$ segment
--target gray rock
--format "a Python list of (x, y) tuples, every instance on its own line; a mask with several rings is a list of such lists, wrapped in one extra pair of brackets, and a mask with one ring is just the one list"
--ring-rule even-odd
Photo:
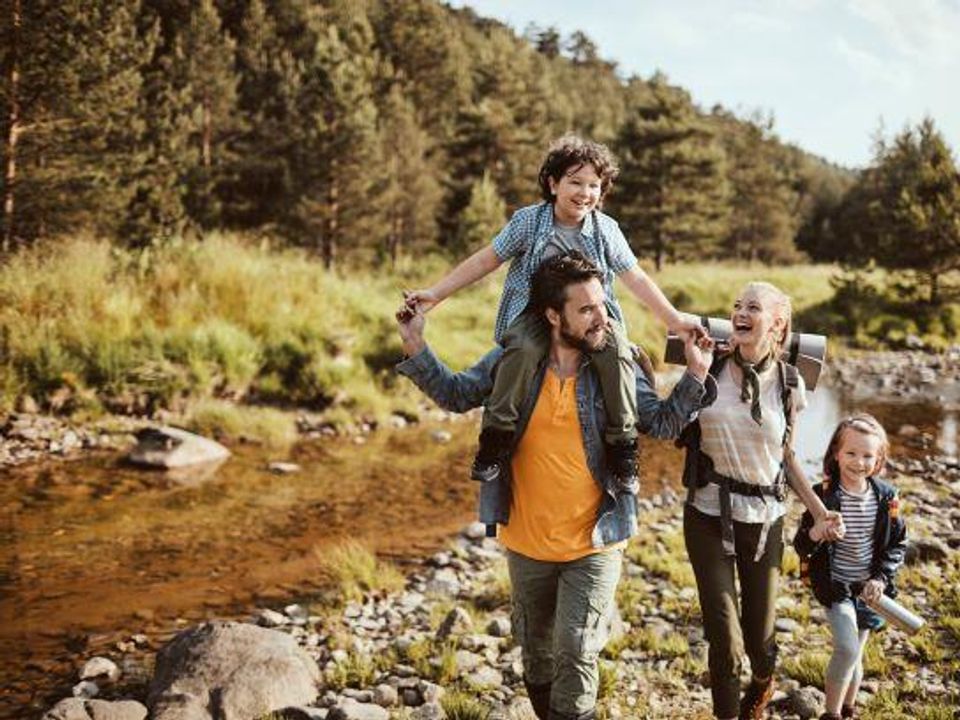
[(484, 665), (466, 675), (464, 679), (467, 684), (476, 688), (498, 688), (502, 686), (504, 681), (503, 676), (498, 670), (486, 665)]
[(256, 717), (290, 706), (310, 705), (316, 697), (321, 674), (315, 662), (288, 634), (248, 624), (214, 621), (188, 629), (180, 633), (157, 654), (155, 674), (150, 686), (147, 704), (153, 720), (201, 720)]
[(486, 629), (487, 634), (497, 638), (501, 638), (508, 637), (511, 633), (512, 628), (510, 619), (505, 617), (495, 617), (490, 620)]
[(399, 701), (399, 693), (396, 687), (383, 683), (375, 687), (373, 691), (373, 702), (383, 707), (393, 707), (397, 705)]
[(450, 597), (456, 597), (460, 591), (460, 582), (455, 571), (450, 568), (442, 568), (437, 571), (432, 578), (427, 582), (425, 590), (428, 594), (439, 595)]
[(804, 687), (790, 692), (790, 703), (792, 711), (796, 714), (803, 720), (807, 720), (818, 717), (822, 711), (825, 697), (822, 691), (812, 687)]
[(287, 616), (271, 609), (260, 609), (256, 615), (258, 625), (270, 628), (284, 626), (288, 621)]
[(72, 691), (73, 696), (77, 698), (86, 699), (93, 698), (99, 694), (99, 688), (97, 683), (87, 680), (85, 680), (73, 686)]
[(43, 715), (42, 720), (90, 720), (90, 717), (86, 710), (86, 701), (80, 698), (66, 698), (57, 703), (53, 708)]
[(467, 538), (473, 540), (482, 540), (486, 535), (486, 524), (479, 522), (473, 522), (463, 530), (463, 535)]
[(444, 641), (452, 635), (459, 635), (468, 632), (472, 626), (472, 620), (470, 615), (464, 608), (457, 606), (450, 611), (441, 624), (437, 631), (436, 637), (438, 641)]
[(473, 671), (480, 667), (484, 661), (480, 655), (463, 649), (455, 651), (456, 664), (458, 672), (462, 675)]
[(446, 720), (447, 716), (439, 702), (429, 702), (415, 709), (410, 716), (411, 720)]
[(134, 464), (167, 469), (180, 468), (194, 465), (221, 462), (231, 454), (222, 444), (178, 428), (165, 426), (157, 428), (147, 428), (137, 433), (138, 445), (128, 454), (128, 460)]
[(389, 714), (387, 710), (375, 704), (360, 703), (351, 699), (346, 699), (330, 710), (327, 716), (327, 720), (389, 720)]
[(104, 678), (110, 682), (114, 682), (120, 678), (120, 671), (117, 665), (110, 659), (98, 656), (87, 661), (82, 668), (80, 672), (80, 680), (93, 680)]
[(89, 700), (87, 704), (87, 710), (92, 720), (144, 720), (147, 715), (147, 708), (139, 702), (127, 700), (112, 702), (101, 700)]
[(291, 706), (283, 709), (273, 714), (279, 720), (325, 720), (329, 712), (327, 709), (307, 706)]

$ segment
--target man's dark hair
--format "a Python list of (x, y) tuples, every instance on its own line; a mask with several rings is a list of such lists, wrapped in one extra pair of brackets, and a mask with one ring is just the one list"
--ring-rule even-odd
[(550, 188), (549, 178), (559, 183), (563, 175), (571, 171), (575, 172), (583, 165), (592, 164), (601, 180), (601, 198), (605, 195), (619, 173), (619, 169), (612, 153), (605, 145), (583, 139), (575, 134), (566, 134), (552, 143), (539, 172), (538, 181), (542, 196), (548, 202), (554, 202), (555, 197)]
[(574, 250), (551, 258), (542, 263), (532, 277), (531, 296), (531, 307), (535, 312), (542, 313), (549, 307), (560, 313), (566, 301), (566, 288), (571, 285), (586, 282), (593, 278), (603, 283), (603, 275), (596, 265), (581, 253)]

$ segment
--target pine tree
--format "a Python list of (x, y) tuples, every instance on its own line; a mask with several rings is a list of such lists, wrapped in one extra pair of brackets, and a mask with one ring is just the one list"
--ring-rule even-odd
[(506, 206), (489, 174), (485, 173), (471, 188), (470, 199), (460, 218), (457, 248), (460, 254), (472, 252), (489, 243), (501, 229), (505, 221)]
[(758, 260), (767, 263), (777, 260), (797, 260), (794, 240), (799, 221), (797, 192), (795, 186), (796, 179), (778, 151), (779, 143), (774, 134), (772, 119), (755, 116), (744, 121), (737, 120), (718, 111), (714, 113), (713, 121), (719, 121), (729, 166), (728, 176), (732, 187), (732, 201), (729, 232), (725, 243), (728, 256), (753, 262)]
[(940, 301), (940, 282), (943, 275), (960, 267), (960, 172), (951, 150), (931, 118), (926, 118), (915, 128), (907, 128), (890, 142), (878, 141), (872, 166), (865, 170), (844, 206), (838, 221), (841, 231), (858, 230), (857, 234), (845, 236), (851, 241), (851, 254), (863, 262), (871, 258), (884, 268), (914, 272), (924, 278), (929, 303)]
[(129, 178), (139, 164), (135, 143), (139, 124), (137, 103), (141, 82), (140, 67), (146, 62), (151, 48), (150, 39), (139, 36), (135, 25), (136, 3), (121, 2), (14, 0), (5, 6), (0, 22), (0, 33), (6, 40), (0, 53), (5, 74), (2, 92), (4, 148), (4, 191), (3, 246), (5, 250), (21, 242), (82, 225), (100, 232), (110, 232), (128, 197)]
[(187, 208), (193, 220), (206, 227), (213, 227), (220, 224), (220, 207), (215, 192), (224, 164), (230, 158), (224, 157), (225, 139), (238, 130), (236, 107), (236, 90), (238, 78), (234, 70), (235, 41), (222, 30), (220, 18), (212, 0), (201, 0), (191, 8), (188, 24), (183, 28), (184, 66), (182, 70), (190, 90), (192, 129), (192, 142), (199, 147), (199, 165), (191, 169), (187, 178)]
[(706, 124), (699, 118), (687, 94), (668, 84), (665, 77), (657, 74), (646, 87), (636, 87), (637, 99), (615, 145), (621, 161), (621, 174), (616, 184), (614, 199), (615, 213), (638, 254), (651, 253), (659, 270), (665, 259), (697, 258), (713, 252), (726, 227), (728, 208), (728, 188), (724, 173), (724, 155)]
[[(317, 239), (319, 253), (326, 267), (333, 267), (347, 239), (359, 244), (366, 239), (384, 235), (383, 215), (378, 196), (382, 191), (384, 178), (380, 162), (376, 104), (374, 100), (375, 61), (370, 52), (372, 45), (372, 31), (363, 14), (350, 13), (348, 6), (342, 6), (344, 12), (320, 34), (312, 63), (306, 69), (306, 77), (301, 100), (308, 123), (305, 136), (306, 164), (297, 168), (297, 176), (303, 178), (303, 192), (297, 209), (302, 229)], [(366, 48), (366, 55), (357, 52), (357, 48)]]
[(411, 100), (403, 96), (400, 86), (394, 85), (389, 92), (381, 113), (381, 138), (387, 183), (382, 202), (386, 212), (388, 227), (383, 250), (393, 265), (403, 251), (410, 252), (428, 245), (436, 236), (436, 217), (442, 197), (437, 171), (429, 156), (431, 144), (426, 132), (419, 126)]

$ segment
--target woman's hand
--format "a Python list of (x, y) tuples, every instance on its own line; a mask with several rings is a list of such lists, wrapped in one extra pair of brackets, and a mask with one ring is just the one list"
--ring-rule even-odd
[(845, 528), (842, 516), (837, 511), (828, 511), (810, 529), (808, 533), (810, 538), (815, 542), (832, 542), (843, 538), (845, 532)]
[(432, 289), (423, 289), (421, 290), (403, 291), (404, 300), (407, 306), (414, 310), (425, 313), (429, 311), (439, 303), (441, 299), (437, 293)]

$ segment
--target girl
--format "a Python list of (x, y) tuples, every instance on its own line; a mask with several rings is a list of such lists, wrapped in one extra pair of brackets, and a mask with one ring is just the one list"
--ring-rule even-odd
[(883, 470), (889, 447), (886, 433), (877, 420), (869, 414), (856, 414), (841, 421), (832, 436), (824, 458), (824, 482), (815, 489), (827, 508), (841, 512), (847, 532), (842, 539), (831, 543), (813, 524), (808, 512), (804, 515), (794, 543), (801, 560), (801, 575), (812, 588), (815, 595), (826, 607), (832, 633), (834, 648), (825, 676), (826, 710), (820, 720), (855, 717), (855, 701), (863, 675), (862, 658), (869, 631), (883, 626), (883, 621), (865, 602), (878, 599), (882, 593), (895, 597), (894, 577), (903, 561), (906, 544), (905, 524), (900, 517), (896, 488), (876, 478)]
[[(795, 414), (805, 406), (804, 385), (796, 370), (778, 360), (791, 333), (791, 308), (789, 298), (770, 283), (748, 283), (733, 305), (731, 352), (719, 354), (710, 371), (717, 383), (717, 398), (685, 432), (684, 443), (688, 449), (683, 481), (689, 492), (684, 510), (684, 537), (696, 578), (706, 638), (709, 644), (708, 662), (714, 713), (719, 718), (760, 718), (773, 692), (776, 655), (775, 608), (783, 546), (784, 489), (788, 481), (818, 521), (815, 527), (824, 537), (837, 538), (843, 530), (838, 513), (829, 513), (813, 492), (793, 454), (790, 437)], [(746, 650), (754, 677), (743, 699), (740, 695), (741, 654)], [(735, 576), (739, 576), (739, 595)]]

